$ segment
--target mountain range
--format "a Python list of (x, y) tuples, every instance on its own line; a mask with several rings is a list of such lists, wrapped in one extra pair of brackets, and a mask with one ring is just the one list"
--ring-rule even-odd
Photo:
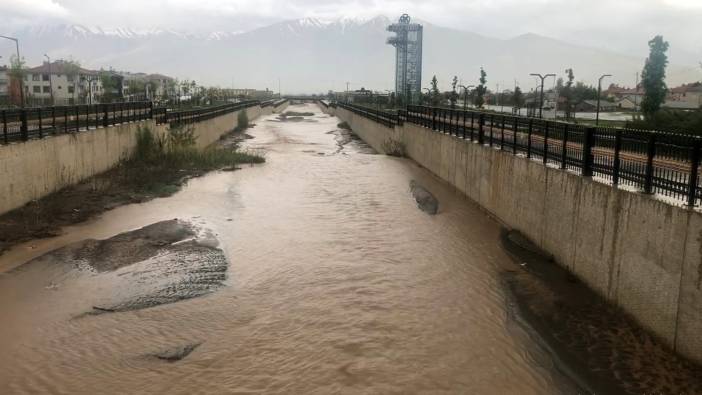
[[(345, 90), (347, 81), (351, 89), (393, 89), (395, 49), (384, 42), (391, 34), (385, 30), (391, 22), (386, 16), (379, 16), (368, 20), (348, 18), (329, 20), (307, 18), (285, 21), (248, 31), (231, 30), (197, 34), (161, 29), (140, 30), (125, 28), (107, 29), (77, 25), (54, 25), (28, 28), (15, 33), (20, 40), (22, 53), (30, 66), (40, 63), (47, 53), (52, 59), (71, 58), (77, 60), (85, 67), (165, 74), (207, 85), (266, 88), (277, 91), (279, 80), (284, 93), (317, 93), (329, 90)], [(455, 75), (465, 84), (477, 84), (480, 67), (484, 67), (488, 75), (489, 89), (495, 89), (497, 84), (510, 89), (517, 79), (522, 89), (527, 91), (535, 87), (535, 79), (529, 73), (555, 73), (562, 76), (566, 68), (573, 68), (577, 80), (592, 84), (600, 74), (613, 74), (611, 81), (631, 86), (644, 63), (645, 53), (637, 57), (594, 48), (585, 47), (534, 34), (525, 34), (509, 39), (493, 38), (463, 30), (451, 29), (420, 21), (424, 26), (423, 64), (424, 86), (428, 86), (432, 75), (437, 75), (442, 89), (448, 89), (451, 78)], [(698, 65), (671, 64), (668, 69), (667, 83), (671, 86), (702, 79), (702, 72)]]

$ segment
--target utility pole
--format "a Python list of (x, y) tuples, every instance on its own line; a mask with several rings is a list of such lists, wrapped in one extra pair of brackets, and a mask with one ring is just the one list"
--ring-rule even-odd
[(597, 100), (596, 121), (596, 126), (597, 126), (599, 122), (600, 104), (601, 94), (601, 90), (602, 80), (607, 77), (611, 77), (612, 76), (608, 74), (604, 74), (599, 78), (598, 83), (598, 93)]
[(48, 63), (49, 83), (50, 91), (51, 105), (54, 106), (55, 104), (53, 90), (52, 78), (51, 61), (50, 57), (46, 54), (44, 55), (47, 59)]
[(346, 100), (345, 98), (346, 103), (348, 103), (349, 93), (349, 87), (350, 83), (348, 82), (346, 82)]
[[(3, 38), (9, 40), (14, 41), (16, 45), (16, 53), (18, 65), (19, 65), (21, 69), (21, 60), (19, 48), (18, 39), (12, 37), (0, 35), (0, 38)], [(20, 75), (19, 82), (20, 93), (21, 103), (21, 107), (24, 108), (25, 106), (25, 101), (23, 81), (23, 76)]]
[(532, 76), (539, 77), (541, 81), (540, 86), (541, 91), (540, 94), (540, 103), (539, 114), (539, 118), (542, 118), (543, 103), (544, 87), (544, 83), (545, 79), (549, 77), (554, 77), (555, 79), (556, 75), (554, 74), (549, 74), (543, 75), (536, 73), (531, 73), (530, 75)]

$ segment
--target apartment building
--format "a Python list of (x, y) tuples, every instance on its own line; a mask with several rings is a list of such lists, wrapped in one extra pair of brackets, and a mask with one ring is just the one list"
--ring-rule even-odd
[(78, 67), (74, 63), (58, 60), (50, 63), (45, 62), (40, 66), (28, 69), (26, 73), (24, 86), (26, 100), (29, 105), (51, 105), (92, 104), (97, 104), (104, 93), (102, 83), (98, 71), (90, 70)]

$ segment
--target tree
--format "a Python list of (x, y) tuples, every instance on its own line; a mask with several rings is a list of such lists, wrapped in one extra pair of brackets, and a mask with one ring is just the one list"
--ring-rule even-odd
[(664, 41), (663, 37), (658, 35), (648, 42), (650, 50), (649, 56), (646, 60), (642, 75), (642, 83), (644, 90), (644, 97), (641, 105), (641, 109), (645, 117), (649, 117), (658, 111), (663, 103), (667, 92), (667, 87), (665, 83), (665, 71), (668, 61), (666, 53), (669, 46), (668, 42)]
[(517, 109), (518, 110), (522, 107), (524, 100), (522, 92), (520, 87), (517, 86), (514, 91), (512, 99), (514, 105)]
[(13, 103), (21, 105), (23, 84), (21, 83), (24, 81), (26, 74), (25, 65), (26, 63), (22, 57), (22, 59), (18, 58), (13, 54), (10, 58), (10, 68), (8, 72), (10, 79), (10, 96)]
[(480, 73), (479, 86), (475, 89), (475, 93), (476, 93), (474, 101), (475, 107), (482, 108), (484, 101), (484, 96), (487, 91), (486, 85), (487, 81), (486, 77), (487, 75), (483, 68), (481, 66)]
[(565, 72), (567, 77), (567, 81), (564, 86), (561, 92), (561, 96), (564, 97), (565, 105), (565, 115), (568, 120), (571, 116), (573, 103), (573, 87), (574, 75), (573, 70), (574, 69), (570, 68), (565, 70)]
[(434, 75), (431, 81), (430, 98), (431, 104), (436, 107), (439, 103), (440, 99), (440, 92), (438, 88), (438, 81), (436, 77), (436, 75)]
[(80, 72), (80, 63), (72, 59), (63, 61), (63, 70), (67, 77), (69, 83), (72, 83), (72, 92), (70, 92), (72, 95), (73, 104), (75, 104), (75, 98), (77, 87), (78, 79)]
[(119, 79), (113, 76), (112, 72), (101, 69), (99, 73), (99, 78), (101, 82), (103, 89), (103, 94), (101, 98), (101, 102), (106, 103), (113, 102), (117, 98)]
[(450, 104), (452, 109), (455, 109), (456, 102), (458, 97), (457, 89), (458, 81), (458, 77), (454, 75), (452, 82), (451, 87), (452, 85), (452, 90), (450, 93), (449, 98)]

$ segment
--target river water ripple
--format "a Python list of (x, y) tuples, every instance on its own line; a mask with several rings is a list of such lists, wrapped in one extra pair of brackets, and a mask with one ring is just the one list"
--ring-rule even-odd
[[(499, 243), (500, 226), (446, 185), (409, 160), (371, 154), (365, 144), (338, 134), (337, 118), (324, 115), (315, 105), (290, 106), (290, 110), (316, 113), (298, 122), (281, 122), (273, 115), (258, 119), (245, 145), (266, 153), (267, 163), (232, 172), (217, 172), (191, 181), (173, 197), (117, 208), (90, 222), (67, 228), (62, 236), (20, 245), (0, 258), (0, 350), (0, 393), (130, 394), (291, 393), (432, 393), (521, 394), (575, 393), (577, 389), (566, 379), (512, 310), (501, 284), (500, 271), (512, 264)], [(85, 297), (107, 285), (60, 265), (27, 265), (10, 271), (33, 257), (85, 238), (105, 238), (174, 217), (212, 231), (230, 263), (223, 287), (211, 294), (158, 307), (75, 318), (86, 309)], [(433, 217), (418, 209), (408, 189), (414, 179), (439, 199), (439, 213)], [(198, 344), (187, 357), (175, 362), (148, 357), (153, 353), (185, 344)]]

